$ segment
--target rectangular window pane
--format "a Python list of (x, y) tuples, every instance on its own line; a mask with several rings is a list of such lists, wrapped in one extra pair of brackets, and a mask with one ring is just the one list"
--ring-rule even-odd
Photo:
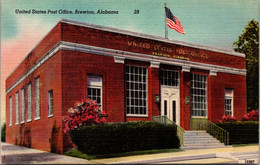
[(25, 117), (25, 106), (24, 93), (24, 88), (22, 88), (21, 91), (21, 123), (24, 123)]
[(31, 84), (28, 84), (27, 89), (27, 121), (31, 121), (32, 117), (32, 97), (31, 88)]
[(9, 97), (9, 116), (10, 114), (9, 119), (9, 126), (12, 126), (12, 97), (13, 96)]
[(102, 76), (100, 75), (95, 75), (89, 74), (91, 75), (87, 75), (88, 86), (87, 89), (87, 98), (88, 98), (96, 102), (102, 111)]
[(126, 77), (128, 77), (128, 79), (126, 79), (126, 84), (130, 84), (126, 86), (127, 88), (126, 107), (127, 105), (127, 115), (147, 115), (147, 109), (146, 105), (147, 99), (147, 74), (146, 68), (142, 67), (130, 66), (126, 66)]
[(207, 115), (207, 84), (206, 86), (207, 81), (206, 80), (207, 76), (206, 75), (192, 74), (191, 81), (191, 115), (194, 116), (201, 116), (206, 117)]
[(36, 78), (35, 81), (35, 119), (39, 119), (40, 117), (40, 78)]
[(49, 114), (47, 115), (52, 116), (53, 114), (53, 90), (49, 90), (48, 93), (48, 110)]
[(18, 91), (15, 95), (15, 99), (16, 111), (16, 123), (14, 124), (19, 124), (19, 95)]
[(225, 115), (229, 115), (233, 116), (233, 89), (225, 89), (225, 99), (224, 103), (225, 101), (225, 107), (224, 105), (225, 109)]
[(161, 70), (160, 77), (161, 75), (160, 79), (161, 81), (161, 85), (174, 86), (179, 86), (179, 73), (178, 71), (166, 70)]

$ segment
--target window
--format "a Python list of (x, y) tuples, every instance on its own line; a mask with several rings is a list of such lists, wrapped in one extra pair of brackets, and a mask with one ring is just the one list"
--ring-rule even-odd
[(48, 117), (54, 116), (53, 115), (53, 90), (49, 90), (48, 93)]
[(40, 78), (36, 78), (35, 81), (35, 120), (41, 119), (40, 118)]
[(9, 116), (10, 114), (9, 119), (9, 126), (12, 126), (12, 96), (10, 96), (9, 99)]
[(148, 112), (147, 114), (147, 68), (142, 67), (130, 66), (126, 66), (126, 83), (127, 93), (126, 97), (127, 105), (126, 103), (127, 109), (127, 116), (147, 116)]
[(87, 88), (87, 97), (90, 99), (95, 101), (99, 106), (102, 111), (102, 76), (98, 75), (93, 75), (89, 74), (88, 76), (87, 74), (87, 79), (88, 83), (86, 84), (88, 85)]
[(30, 122), (32, 119), (32, 96), (31, 87), (31, 83), (27, 85), (27, 122)]
[(225, 115), (229, 115), (233, 116), (233, 89), (225, 89)]
[(19, 124), (19, 92), (16, 92), (15, 96), (15, 100), (16, 114), (16, 124), (15, 122), (16, 125)]
[(179, 86), (179, 73), (178, 71), (166, 70), (161, 70), (160, 75), (161, 73), (161, 85), (174, 86)]
[(206, 117), (207, 115), (207, 77), (206, 75), (192, 74), (191, 85), (191, 116), (196, 116), (200, 117), (201, 116)]
[(24, 93), (24, 88), (22, 88), (21, 91), (21, 123), (24, 123), (25, 117), (25, 106)]

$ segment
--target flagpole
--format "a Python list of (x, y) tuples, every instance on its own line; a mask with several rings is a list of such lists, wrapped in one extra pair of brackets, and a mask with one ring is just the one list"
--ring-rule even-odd
[(166, 13), (165, 6), (166, 8), (166, 3), (164, 3), (164, 7), (165, 15), (165, 38), (168, 39), (168, 32), (166, 18)]

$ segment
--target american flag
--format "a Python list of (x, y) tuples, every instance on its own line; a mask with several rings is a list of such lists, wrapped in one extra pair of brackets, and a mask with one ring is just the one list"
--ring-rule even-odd
[(177, 18), (178, 17), (175, 17), (172, 13), (169, 8), (165, 7), (166, 14), (167, 26), (171, 28), (172, 29), (173, 29), (182, 34), (186, 34), (185, 33), (182, 26), (180, 22)]

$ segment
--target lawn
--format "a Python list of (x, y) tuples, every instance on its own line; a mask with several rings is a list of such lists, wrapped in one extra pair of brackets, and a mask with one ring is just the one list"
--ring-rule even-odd
[(136, 151), (128, 152), (113, 154), (94, 155), (88, 155), (80, 151), (76, 148), (74, 148), (64, 153), (65, 155), (75, 157), (86, 159), (88, 160), (95, 159), (109, 158), (120, 157), (128, 156), (139, 155), (151, 154), (160, 153), (174, 152), (178, 152), (185, 151), (182, 149), (160, 149), (152, 150)]
[(232, 147), (239, 147), (248, 146), (259, 145), (259, 143), (251, 143), (249, 144), (233, 144)]

